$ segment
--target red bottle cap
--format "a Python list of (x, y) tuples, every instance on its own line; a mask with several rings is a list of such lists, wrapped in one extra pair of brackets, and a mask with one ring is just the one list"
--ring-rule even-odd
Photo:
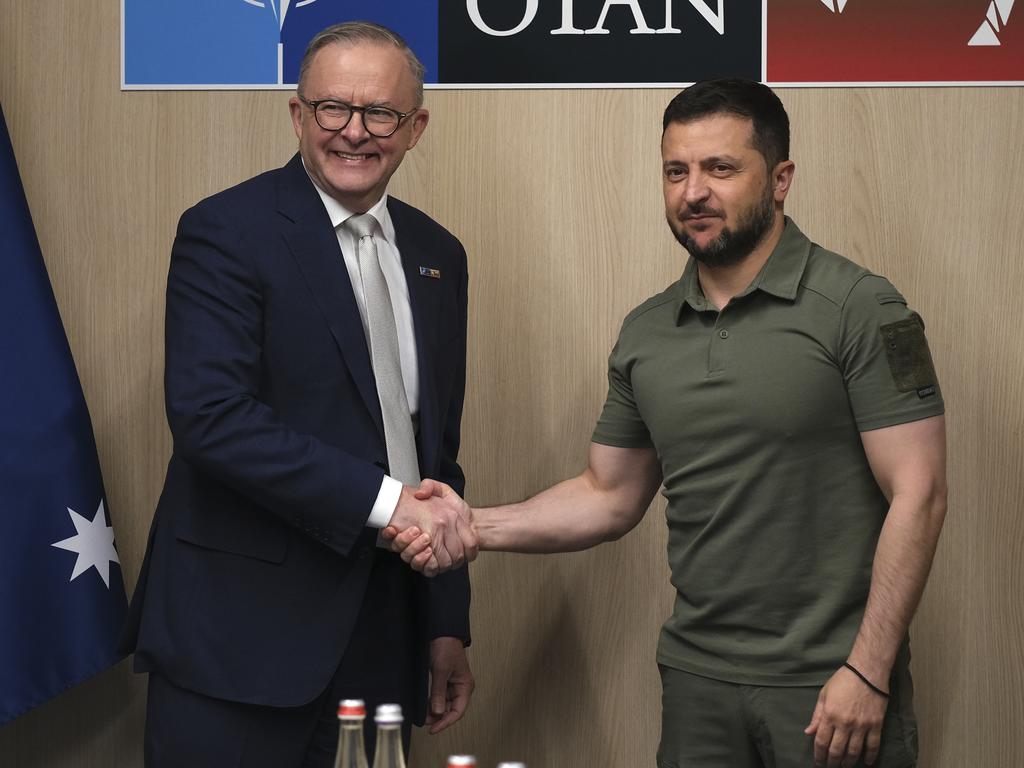
[(356, 699), (348, 699), (340, 701), (337, 714), (339, 719), (353, 720), (358, 719), (365, 719), (366, 713), (364, 700)]

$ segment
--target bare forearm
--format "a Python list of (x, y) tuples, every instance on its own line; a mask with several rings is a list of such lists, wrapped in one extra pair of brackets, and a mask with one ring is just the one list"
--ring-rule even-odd
[(630, 530), (642, 517), (654, 492), (628, 495), (605, 491), (597, 487), (591, 475), (586, 473), (558, 484), (521, 503), (472, 510), (481, 549), (534, 553), (577, 551), (620, 537)]
[(849, 658), (851, 664), (879, 685), (886, 685), (897, 653), (919, 603), (931, 566), (946, 510), (945, 490), (937, 488), (924, 498), (906, 498), (894, 497), (876, 549), (870, 590), (864, 617)]
[[(416, 493), (417, 500), (435, 498), (459, 516), (455, 529), (462, 532), (468, 559), (475, 557), (477, 549), (540, 553), (580, 550), (622, 536), (639, 522), (661, 483), (660, 465), (654, 448), (627, 448), (604, 445), (591, 442), (587, 468), (581, 475), (558, 484), (521, 503), (473, 510), (447, 485), (426, 479)], [(449, 567), (431, 549), (431, 541), (416, 525), (390, 526), (382, 534), (414, 569), (432, 575)]]

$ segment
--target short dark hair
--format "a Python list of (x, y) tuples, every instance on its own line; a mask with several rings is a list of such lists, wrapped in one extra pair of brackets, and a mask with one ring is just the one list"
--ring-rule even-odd
[(758, 82), (739, 78), (729, 78), (698, 82), (682, 91), (671, 100), (663, 115), (663, 132), (671, 123), (686, 123), (706, 117), (722, 114), (733, 115), (752, 120), (752, 139), (754, 148), (762, 154), (770, 171), (780, 162), (789, 159), (790, 131), (788, 116), (780, 99), (770, 88)]
[(301, 94), (305, 75), (317, 52), (326, 46), (334, 44), (351, 45), (362, 43), (369, 43), (397, 48), (406, 58), (415, 82), (414, 95), (417, 109), (423, 105), (423, 87), (425, 68), (416, 55), (400, 35), (384, 26), (372, 22), (362, 21), (352, 21), (337, 24), (327, 27), (315, 35), (308, 45), (301, 62), (297, 90)]

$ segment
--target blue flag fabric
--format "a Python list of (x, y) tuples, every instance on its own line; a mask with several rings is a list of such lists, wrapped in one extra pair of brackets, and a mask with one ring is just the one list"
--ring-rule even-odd
[(104, 502), (104, 492), (90, 419), (30, 216), (3, 114), (0, 108), (0, 532), (0, 725), (119, 661), (115, 646), (126, 610), (125, 590)]

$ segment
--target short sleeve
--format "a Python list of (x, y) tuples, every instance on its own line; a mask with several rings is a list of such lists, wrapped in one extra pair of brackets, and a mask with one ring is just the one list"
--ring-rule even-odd
[(845, 301), (841, 317), (838, 355), (853, 414), (859, 431), (863, 432), (934, 416), (944, 413), (944, 403), (925, 333), (924, 322), (918, 314), (909, 309), (905, 298), (884, 278), (868, 274), (859, 279)]
[(609, 386), (606, 401), (592, 436), (593, 442), (615, 447), (630, 448), (644, 448), (653, 446), (648, 429), (641, 416), (636, 402), (630, 374), (632, 366), (631, 355), (626, 351), (629, 345), (628, 340), (624, 338), (625, 326), (609, 358), (608, 373)]

